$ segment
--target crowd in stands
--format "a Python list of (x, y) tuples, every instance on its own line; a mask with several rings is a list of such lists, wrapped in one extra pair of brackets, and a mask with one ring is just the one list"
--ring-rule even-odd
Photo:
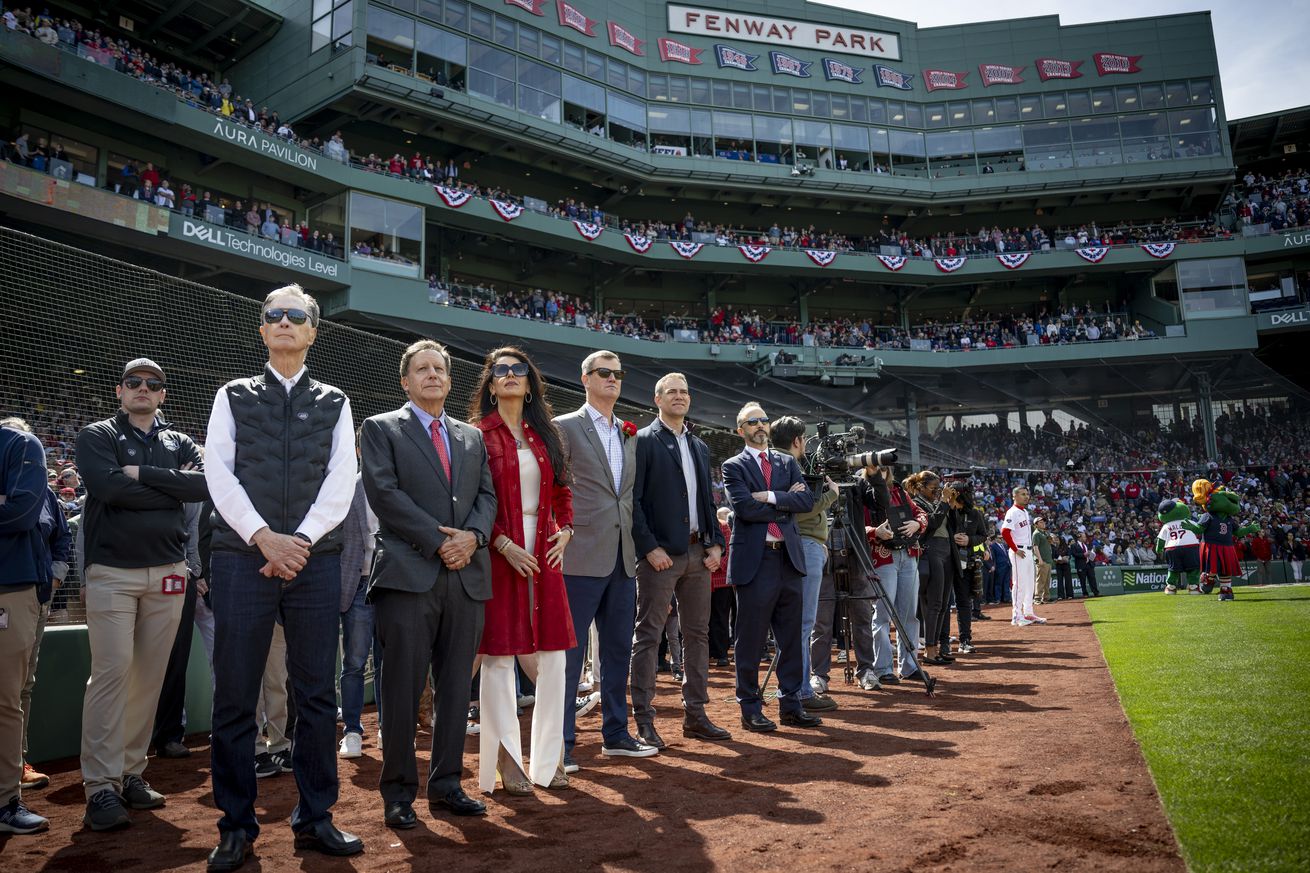
[(1310, 172), (1303, 170), (1290, 170), (1279, 177), (1269, 177), (1248, 171), (1242, 178), (1242, 185), (1233, 189), (1226, 199), (1225, 205), (1235, 209), (1244, 226), (1269, 225), (1271, 232), (1310, 225)]

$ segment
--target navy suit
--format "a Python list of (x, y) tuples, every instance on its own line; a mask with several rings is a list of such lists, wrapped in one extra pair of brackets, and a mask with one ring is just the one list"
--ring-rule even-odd
[[(738, 604), (735, 649), (737, 698), (745, 718), (763, 711), (757, 672), (770, 627), (779, 650), (777, 673), (781, 713), (800, 713), (802, 709), (799, 695), (803, 678), (801, 644), (802, 580), (806, 569), (802, 543), (792, 514), (812, 511), (815, 498), (808, 488), (794, 492), (787, 490), (804, 479), (798, 463), (790, 456), (769, 451), (771, 479), (767, 489), (760, 465), (752, 453), (746, 450), (723, 463), (724, 483), (735, 518), (729, 552), (728, 583), (736, 589)], [(766, 543), (768, 524), (776, 523), (784, 536), (780, 549)], [(763, 503), (752, 498), (752, 492), (773, 490), (777, 504)]]

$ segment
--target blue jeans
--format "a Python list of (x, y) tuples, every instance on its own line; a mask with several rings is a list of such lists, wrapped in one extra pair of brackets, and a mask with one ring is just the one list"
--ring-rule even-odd
[(257, 793), (255, 772), (256, 708), (276, 617), (281, 617), (287, 644), (287, 663), (296, 713), (292, 752), (294, 775), (300, 797), (291, 817), (291, 826), (297, 834), (330, 819), (339, 791), (336, 755), (336, 697), (335, 680), (340, 593), (340, 555), (315, 553), (291, 582), (263, 577), (258, 571), (266, 562), (262, 554), (215, 551), (211, 559), (212, 599), (215, 627), (214, 671), (216, 680), (212, 725), (212, 781), (215, 804), (224, 813), (217, 824), (221, 833), (243, 830), (252, 842), (260, 833), (254, 810)]
[(880, 599), (874, 601), (873, 616), (874, 644), (874, 671), (879, 676), (892, 673), (892, 654), (890, 640), (890, 608), (894, 608), (904, 628), (904, 638), (898, 633), (901, 662), (900, 675), (907, 675), (918, 669), (915, 653), (918, 644), (919, 624), (916, 612), (918, 606), (919, 584), (918, 558), (908, 555), (908, 550), (898, 549), (892, 551), (893, 563), (878, 568), (878, 578), (890, 604)]
[(594, 654), (601, 667), (601, 704), (603, 720), (602, 735), (604, 744), (609, 745), (628, 737), (628, 682), (636, 616), (636, 579), (625, 574), (620, 553), (613, 571), (606, 577), (568, 575), (564, 577), (572, 620), (578, 644), (566, 653), (564, 727), (565, 754), (570, 756), (576, 740), (575, 719), (575, 701), (591, 625), (594, 619), (598, 629), (600, 651)]
[(341, 719), (346, 733), (353, 732), (362, 735), (361, 715), (364, 696), (365, 668), (373, 641), (373, 606), (366, 602), (366, 577), (360, 580), (354, 599), (346, 612), (340, 614), (343, 652), (341, 670), (339, 678)]
[(803, 536), (801, 540), (806, 566), (806, 572), (802, 582), (801, 640), (802, 658), (802, 680), (799, 697), (803, 700), (812, 698), (814, 694), (809, 682), (811, 670), (811, 638), (817, 615), (823, 573), (828, 554), (826, 543)]

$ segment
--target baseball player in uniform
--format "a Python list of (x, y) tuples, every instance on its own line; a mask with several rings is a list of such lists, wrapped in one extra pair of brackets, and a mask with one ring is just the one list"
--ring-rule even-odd
[(1019, 626), (1045, 623), (1047, 619), (1034, 615), (1035, 577), (1036, 571), (1032, 547), (1032, 524), (1027, 508), (1030, 496), (1028, 488), (1021, 485), (1012, 490), (1013, 504), (1007, 511), (1001, 527), (1001, 534), (1009, 548), (1009, 556), (1012, 568), (1012, 624)]

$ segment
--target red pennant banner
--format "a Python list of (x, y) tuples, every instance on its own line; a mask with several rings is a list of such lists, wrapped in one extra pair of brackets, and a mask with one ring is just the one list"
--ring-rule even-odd
[(969, 73), (965, 71), (958, 72), (942, 70), (924, 69), (921, 74), (927, 91), (931, 92), (937, 90), (959, 90), (967, 87), (965, 79)]
[(518, 7), (538, 16), (544, 16), (544, 11), (542, 10), (545, 0), (503, 0), (506, 4)]
[(670, 62), (677, 62), (695, 65), (701, 64), (700, 54), (704, 49), (695, 48), (668, 38), (659, 38), (658, 43), (661, 61)]
[(578, 9), (563, 0), (557, 0), (557, 8), (560, 25), (574, 29), (583, 34), (592, 37), (596, 36), (593, 29), (598, 22), (588, 17)]
[(1083, 75), (1078, 68), (1085, 62), (1048, 58), (1037, 58), (1035, 62), (1035, 67), (1041, 80), (1046, 81), (1050, 79), (1072, 79), (1079, 78)]
[(982, 84), (986, 87), (996, 84), (1018, 84), (1024, 81), (1020, 76), (1023, 66), (1018, 67), (996, 64), (979, 64), (979, 70)]
[(645, 43), (621, 25), (610, 20), (607, 24), (610, 45), (625, 49), (636, 56), (644, 56), (643, 47)]
[(1132, 74), (1142, 72), (1137, 63), (1143, 56), (1133, 56), (1103, 52), (1093, 54), (1093, 59), (1099, 75), (1103, 76), (1113, 74)]

